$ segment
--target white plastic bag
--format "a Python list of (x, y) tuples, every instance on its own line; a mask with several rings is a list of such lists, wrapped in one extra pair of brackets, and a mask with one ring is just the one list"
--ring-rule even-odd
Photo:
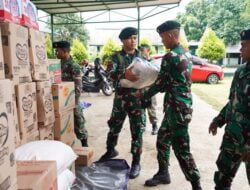
[(64, 170), (60, 175), (59, 173), (57, 180), (58, 186), (58, 190), (70, 190), (73, 183), (74, 183), (75, 177), (75, 175), (69, 170), (68, 169)]
[(134, 88), (139, 89), (144, 88), (148, 86), (152, 85), (157, 78), (158, 74), (160, 70), (161, 63), (161, 59), (155, 59), (151, 61), (150, 62), (144, 59), (137, 57), (135, 58), (134, 58), (132, 62), (127, 69), (131, 68), (133, 66), (132, 72), (136, 75), (138, 75), (140, 79), (134, 82), (133, 82), (126, 79), (121, 79), (120, 83), (121, 87), (128, 88)]
[(25, 160), (51, 160), (56, 161), (57, 165), (57, 173), (59, 174), (66, 169), (74, 162), (77, 157), (77, 156), (74, 152), (71, 147), (59, 141), (47, 140), (39, 140), (41, 141), (36, 141), (30, 142), (19, 147), (15, 150), (15, 152), (16, 160), (20, 161)]

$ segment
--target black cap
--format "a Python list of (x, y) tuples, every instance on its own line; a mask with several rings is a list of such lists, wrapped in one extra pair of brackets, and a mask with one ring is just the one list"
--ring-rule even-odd
[(120, 40), (128, 39), (129, 37), (133, 35), (137, 35), (137, 29), (132, 27), (127, 27), (123, 29), (122, 30), (119, 35)]
[(240, 34), (241, 40), (250, 40), (250, 29), (246, 29), (248, 30), (243, 30)]
[(53, 42), (53, 48), (70, 48), (70, 43), (67, 41), (60, 41), (56, 42)]
[(160, 34), (167, 31), (175, 29), (178, 29), (179, 30), (181, 26), (180, 23), (177, 22), (173, 20), (168, 20), (170, 21), (167, 21), (163, 23), (157, 27), (157, 32)]
[(147, 44), (141, 44), (140, 47), (140, 49), (145, 48), (150, 49), (150, 46)]

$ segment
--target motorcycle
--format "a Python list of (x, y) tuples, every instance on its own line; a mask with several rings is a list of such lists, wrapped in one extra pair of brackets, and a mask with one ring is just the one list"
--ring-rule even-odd
[[(96, 58), (94, 62), (94, 68), (88, 67), (85, 68), (83, 72), (82, 81), (82, 90), (85, 92), (92, 92), (99, 93), (101, 89), (104, 95), (108, 96), (112, 95), (113, 91), (111, 84), (108, 80), (106, 71), (101, 67), (101, 62), (100, 58)], [(90, 79), (89, 74), (92, 72), (94, 72), (94, 76), (95, 76), (93, 80)]]

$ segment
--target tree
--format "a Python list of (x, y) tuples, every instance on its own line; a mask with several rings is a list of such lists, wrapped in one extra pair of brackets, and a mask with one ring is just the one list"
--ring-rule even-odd
[(53, 55), (53, 51), (51, 39), (49, 34), (46, 34), (45, 37), (45, 46), (47, 54), (47, 57), (51, 59), (51, 58), (55, 58), (54, 53)]
[(225, 50), (226, 50), (224, 42), (216, 36), (215, 32), (209, 28), (207, 28), (202, 38), (201, 37), (201, 41), (197, 50), (197, 55), (203, 58), (205, 58), (209, 60), (211, 62), (220, 60), (225, 57)]
[(241, 16), (242, 16), (242, 18), (249, 21), (250, 19), (250, 0), (247, 0), (246, 2), (246, 6), (244, 11)]
[[(81, 18), (78, 14), (74, 13), (67, 13), (69, 14), (64, 14), (61, 16), (56, 16), (55, 14), (54, 19), (54, 41), (64, 40), (68, 41), (72, 43), (72, 40), (76, 38), (77, 38), (84, 43), (85, 47), (86, 46), (89, 39), (89, 35), (88, 32), (85, 27), (84, 24), (73, 24), (75, 23), (79, 23), (81, 22)], [(49, 24), (49, 28), (51, 29), (51, 27)]]
[(150, 55), (157, 53), (156, 52), (155, 48), (152, 44), (149, 39), (145, 38), (142, 38), (140, 41), (139, 46), (144, 45), (148, 45), (150, 48)]
[(72, 44), (71, 51), (72, 56), (74, 61), (79, 64), (81, 64), (84, 59), (88, 59), (89, 56), (87, 51), (84, 45), (80, 40), (76, 38), (77, 39), (74, 39)]
[(100, 56), (101, 54), (102, 61), (105, 66), (109, 60), (110, 62), (111, 57), (115, 52), (120, 50), (121, 48), (121, 46), (117, 43), (116, 43), (110, 38), (109, 38), (102, 48), (101, 51)]

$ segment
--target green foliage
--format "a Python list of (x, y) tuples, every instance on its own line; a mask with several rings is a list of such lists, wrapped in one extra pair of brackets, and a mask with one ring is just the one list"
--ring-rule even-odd
[(150, 42), (150, 40), (146, 38), (142, 38), (140, 41), (139, 46), (144, 45), (148, 45), (150, 48), (150, 55), (157, 53), (156, 52), (155, 48), (152, 44), (152, 42)]
[(205, 58), (209, 60), (210, 62), (215, 61), (221, 60), (225, 55), (225, 46), (223, 40), (219, 39), (216, 35), (215, 32), (208, 28), (204, 33), (203, 37), (201, 38), (201, 42), (197, 50), (197, 55), (203, 58)]
[(55, 58), (55, 55), (53, 53), (52, 42), (50, 36), (51, 35), (46, 34), (45, 39), (45, 46), (47, 54), (47, 57), (50, 59)]
[(100, 54), (102, 61), (102, 62), (105, 66), (109, 60), (110, 62), (111, 57), (115, 52), (120, 50), (121, 48), (121, 47), (118, 43), (114, 42), (111, 38), (109, 38), (102, 48)]
[(246, 16), (250, 14), (250, 10), (247, 8), (246, 3), (250, 6), (249, 0), (193, 0), (188, 4), (186, 8), (186, 12), (177, 16), (177, 18), (183, 26), (187, 36), (188, 40), (194, 40), (199, 41), (207, 26), (214, 30), (219, 37), (223, 39), (226, 45), (231, 44), (236, 44), (239, 40), (239, 33), (245, 28), (250, 28), (250, 17)]
[(73, 59), (76, 63), (81, 64), (81, 63), (84, 59), (88, 59), (89, 56), (87, 51), (84, 45), (80, 40), (76, 38), (76, 39), (73, 40), (73, 43), (71, 49), (71, 54), (73, 58)]
[[(81, 23), (81, 18), (79, 14), (73, 13), (67, 13), (69, 14), (65, 14), (58, 16), (54, 15), (54, 41), (64, 40), (69, 41), (72, 45), (72, 40), (76, 38), (77, 38), (82, 42), (83, 42), (85, 46), (86, 46), (89, 39), (89, 35), (88, 32), (85, 27), (84, 24)], [(51, 27), (49, 24), (49, 28), (51, 29)], [(47, 21), (50, 23), (50, 20)], [(75, 23), (79, 23), (80, 24), (75, 24)]]

